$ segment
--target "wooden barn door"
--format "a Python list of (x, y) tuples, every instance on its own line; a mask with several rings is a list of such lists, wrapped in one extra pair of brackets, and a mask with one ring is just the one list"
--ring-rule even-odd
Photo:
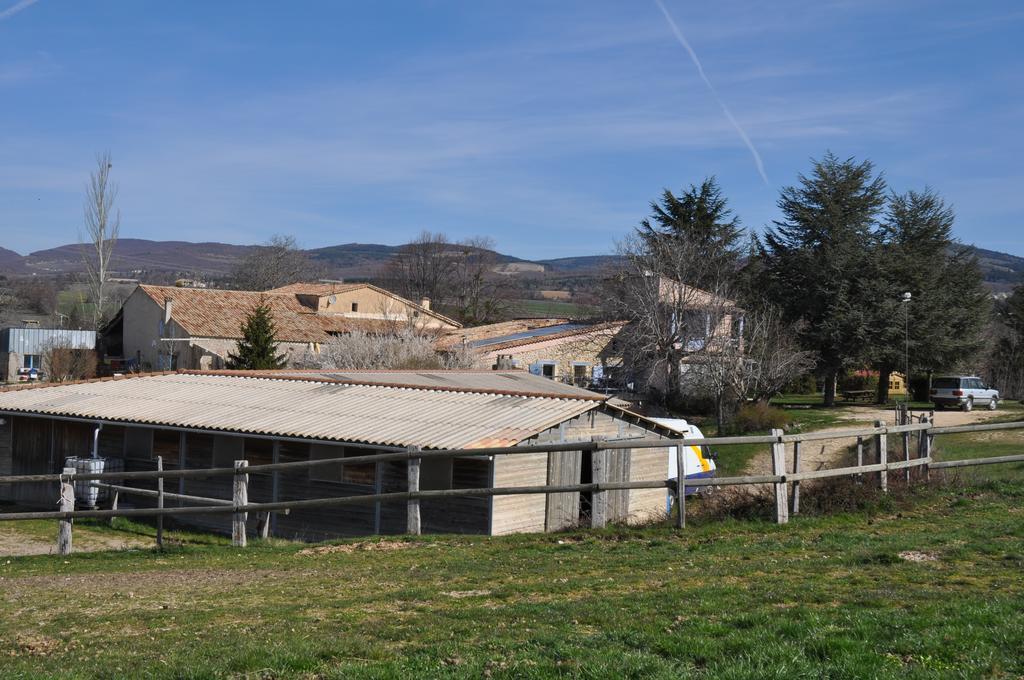
[[(545, 530), (550, 532), (570, 527), (578, 522), (580, 507), (580, 493), (576, 492), (548, 494), (547, 499)], [(582, 453), (578, 451), (568, 451), (564, 452), (549, 452), (548, 457), (548, 485), (567, 485), (580, 483)]]

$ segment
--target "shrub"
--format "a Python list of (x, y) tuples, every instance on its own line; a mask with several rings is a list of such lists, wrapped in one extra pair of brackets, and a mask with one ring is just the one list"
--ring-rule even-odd
[(727, 432), (731, 434), (742, 434), (779, 428), (783, 428), (788, 423), (788, 417), (784, 410), (771, 406), (766, 402), (745, 403), (741, 406), (726, 427)]
[(806, 373), (792, 381), (783, 388), (783, 393), (788, 394), (797, 394), (801, 395), (816, 394), (820, 391), (815, 376), (811, 373)]
[(842, 379), (840, 387), (843, 390), (877, 390), (878, 382), (878, 375), (849, 374)]

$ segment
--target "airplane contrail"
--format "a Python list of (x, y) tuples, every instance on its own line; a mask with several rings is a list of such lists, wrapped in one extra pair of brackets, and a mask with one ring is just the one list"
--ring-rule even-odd
[(759, 153), (750, 138), (728, 108), (707, 76), (697, 55), (661, 0), (654, 0), (655, 4), (659, 7), (680, 45), (687, 51), (699, 74), (725, 115), (736, 131), (750, 152), (760, 175), (766, 186), (771, 186), (765, 171), (763, 162)]
[(38, 2), (38, 0), (21, 0), (7, 9), (0, 11), (0, 21), (4, 20)]

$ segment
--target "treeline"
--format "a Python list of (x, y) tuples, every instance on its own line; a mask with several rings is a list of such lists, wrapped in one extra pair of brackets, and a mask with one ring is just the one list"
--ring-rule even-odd
[[(781, 192), (777, 203), (781, 216), (760, 234), (748, 233), (729, 209), (727, 201), (713, 178), (676, 194), (666, 190), (623, 250), (649, 269), (714, 293), (733, 296), (748, 317), (776, 309), (783, 323), (777, 331), (791, 336), (799, 350), (812, 357), (811, 371), (829, 406), (835, 402), (838, 382), (851, 370), (866, 369), (878, 372), (877, 401), (887, 402), (890, 374), (896, 370), (926, 379), (938, 371), (977, 370), (991, 346), (991, 301), (976, 260), (953, 236), (954, 212), (938, 193), (927, 187), (901, 192), (889, 186), (870, 161), (842, 159), (829, 152)], [(1009, 330), (1024, 309), (1003, 313)], [(734, 394), (725, 397), (742, 400), (752, 395)]]

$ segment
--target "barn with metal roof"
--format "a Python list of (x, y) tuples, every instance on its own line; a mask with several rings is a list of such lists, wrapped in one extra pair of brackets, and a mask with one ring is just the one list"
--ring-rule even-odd
[[(468, 449), (672, 435), (658, 424), (607, 403), (604, 396), (518, 371), (337, 371), (213, 372), (183, 371), (0, 391), (0, 475), (59, 472), (67, 456), (97, 455), (122, 463), (125, 470), (152, 470), (159, 455), (168, 469), (231, 466), (236, 459), (252, 464), (346, 457), (396, 449)], [(588, 509), (582, 494), (561, 494), (433, 499), (423, 502), (423, 531), (493, 534), (553, 530), (579, 523)], [(515, 455), (467, 455), (448, 460), (424, 458), (421, 475), (423, 490), (585, 483), (591, 465), (585, 450)], [(255, 502), (405, 491), (405, 462), (397, 461), (373, 464), (327, 465), (294, 472), (251, 475), (249, 498)], [(275, 535), (311, 538), (405, 531), (405, 514), (401, 506), (346, 505), (344, 510), (307, 510), (276, 518)], [(668, 448), (607, 452), (614, 481), (666, 479)], [(613, 491), (610, 520), (644, 520), (665, 510), (665, 492), (655, 489)], [(181, 479), (178, 493), (230, 499), (230, 478)], [(0, 499), (25, 504), (52, 504), (52, 490), (43, 485), (0, 486)], [(224, 517), (199, 518), (211, 528), (224, 528)]]

